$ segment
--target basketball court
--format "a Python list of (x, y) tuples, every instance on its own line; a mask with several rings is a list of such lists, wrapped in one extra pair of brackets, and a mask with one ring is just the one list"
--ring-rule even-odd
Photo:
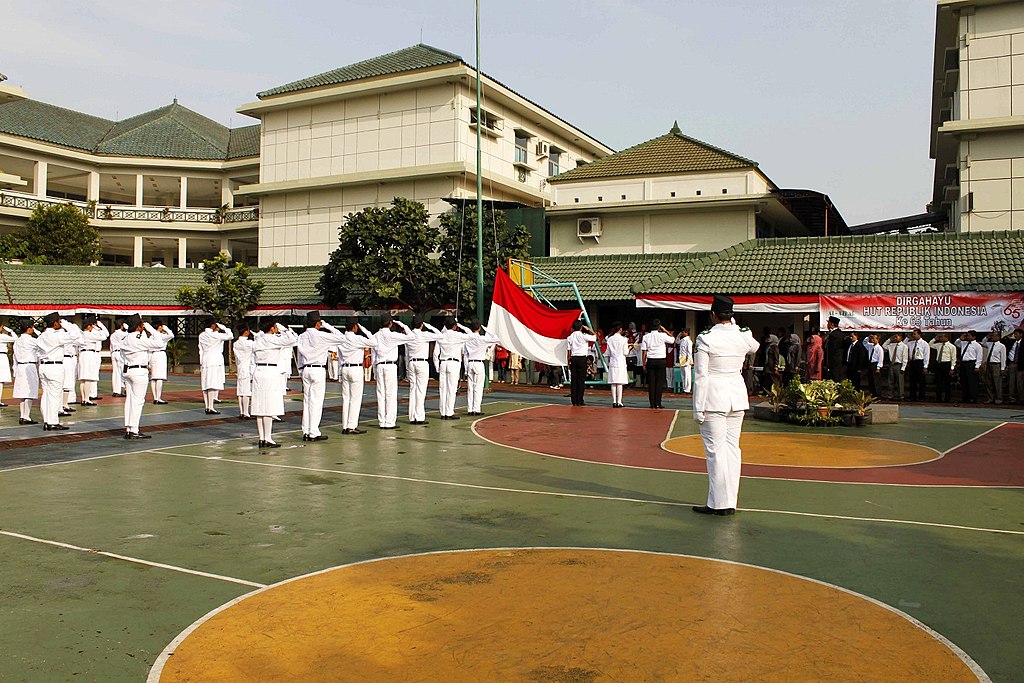
[(253, 422), (237, 421), (234, 401), (225, 401), (222, 416), (205, 416), (192, 378), (174, 378), (164, 391), (171, 406), (146, 406), (142, 429), (155, 437), (145, 442), (118, 439), (120, 401), (106, 397), (99, 408), (78, 410), (69, 433), (16, 426), (15, 406), (0, 414), (0, 565), (5, 570), (0, 602), (0, 681), (495, 680), (562, 681), (639, 680), (1014, 680), (1024, 668), (1024, 655), (1014, 643), (1024, 605), (1023, 425), (1012, 410), (907, 409), (899, 424), (819, 430), (747, 419), (739, 512), (731, 518), (692, 514), (707, 494), (702, 449), (685, 400), (666, 401), (667, 410), (602, 407), (608, 396), (591, 390), (586, 408), (570, 408), (562, 397), (492, 392), (480, 418), (441, 422), (377, 431), (372, 385), (364, 402), (365, 435), (340, 435), (338, 384), (329, 384), (323, 443), (300, 441), (297, 393), (286, 402), (287, 420), (274, 428), (281, 449), (259, 451)]

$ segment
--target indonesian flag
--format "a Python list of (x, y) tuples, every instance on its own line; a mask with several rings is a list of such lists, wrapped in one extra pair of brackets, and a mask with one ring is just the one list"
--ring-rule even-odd
[(567, 337), (571, 333), (573, 322), (579, 318), (582, 311), (578, 309), (566, 310), (554, 309), (539, 302), (514, 283), (504, 270), (497, 269), (493, 298), (487, 330), (498, 337), (504, 347), (525, 358), (550, 365), (563, 366), (567, 363)]

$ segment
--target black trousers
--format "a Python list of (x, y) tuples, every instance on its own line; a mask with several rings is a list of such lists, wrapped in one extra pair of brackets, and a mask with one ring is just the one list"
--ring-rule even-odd
[(571, 356), (570, 361), (570, 370), (571, 376), (570, 380), (571, 396), (571, 401), (573, 406), (580, 406), (584, 405), (584, 398), (585, 384), (587, 369), (587, 356)]
[(951, 402), (952, 385), (951, 368), (951, 362), (936, 362), (935, 370), (936, 390), (936, 399), (940, 402)]
[(662, 396), (665, 385), (666, 359), (647, 359), (647, 376), (650, 407), (655, 408), (660, 408), (662, 403)]
[(874, 396), (879, 396), (876, 378), (878, 373), (876, 373), (876, 365), (871, 364), (868, 369), (866, 374), (867, 376), (868, 392)]
[(975, 360), (970, 360), (960, 365), (960, 374), (962, 393), (962, 401), (965, 403), (977, 403), (978, 399), (980, 380), (980, 373), (976, 371)]
[(909, 400), (914, 401), (925, 401), (925, 385), (926, 381), (923, 360), (909, 360), (906, 372), (909, 385)]

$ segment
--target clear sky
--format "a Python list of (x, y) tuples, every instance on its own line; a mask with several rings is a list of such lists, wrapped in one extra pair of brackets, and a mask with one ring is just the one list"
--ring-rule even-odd
[[(517, 0), (482, 0), (482, 70), (618, 150), (668, 132), (674, 120), (690, 135), (758, 161), (763, 171), (781, 187), (816, 189), (828, 193), (851, 225), (924, 211), (929, 200), (933, 165), (928, 156), (930, 90), (935, 14), (935, 0)], [(473, 0), (174, 0), (165, 2), (112, 0), (0, 0), (0, 71), (35, 99), (109, 118), (125, 118), (179, 100), (181, 104), (231, 126), (249, 125), (255, 121), (233, 111), (261, 90), (421, 42), (459, 54), (471, 65), (474, 61)]]

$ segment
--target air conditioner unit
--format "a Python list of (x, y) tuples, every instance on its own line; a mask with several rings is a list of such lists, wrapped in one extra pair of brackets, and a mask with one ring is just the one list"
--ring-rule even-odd
[(536, 145), (536, 153), (538, 157), (545, 157), (549, 155), (550, 147), (549, 143), (541, 141), (538, 141)]
[(600, 218), (595, 217), (591, 218), (581, 218), (577, 219), (577, 234), (578, 238), (590, 237), (597, 238), (601, 236), (602, 232)]

